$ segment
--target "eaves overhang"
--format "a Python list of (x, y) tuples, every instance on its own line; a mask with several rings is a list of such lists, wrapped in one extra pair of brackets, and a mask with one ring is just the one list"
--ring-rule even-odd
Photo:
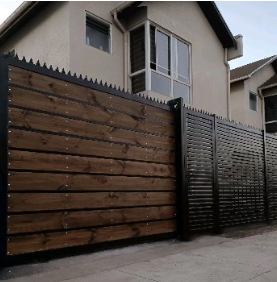
[(24, 1), (0, 26), (0, 44), (2, 44), (5, 40), (11, 36), (29, 21), (32, 17), (38, 13), (46, 6), (51, 2), (45, 1)]
[[(0, 27), (0, 44), (9, 37), (13, 35), (17, 30), (29, 21), (32, 17), (43, 9), (47, 5), (52, 1), (24, 1), (12, 14)], [(214, 1), (198, 1), (197, 3), (213, 29), (221, 43), (224, 48), (236, 47), (236, 41), (216, 5)], [(126, 5), (126, 9), (121, 9), (120, 17), (128, 16), (144, 1), (134, 1), (129, 4), (131, 5)]]

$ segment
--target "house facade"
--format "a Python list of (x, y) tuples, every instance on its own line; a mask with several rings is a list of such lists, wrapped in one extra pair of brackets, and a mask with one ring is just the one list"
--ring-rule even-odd
[(72, 72), (117, 85), (134, 93), (143, 93), (152, 97), (167, 101), (174, 98), (183, 97), (186, 104), (211, 112), (224, 117), (230, 117), (230, 94), (229, 77), (230, 71), (228, 61), (242, 55), (242, 36), (234, 37), (213, 2), (104, 2), (34, 2), (25, 2), (4, 23), (0, 28), (0, 53), (12, 51), (28, 59), (39, 60), (55, 67), (63, 68)]
[(269, 132), (277, 132), (277, 74), (276, 76), (277, 68), (277, 56), (271, 56), (271, 57), (260, 60), (240, 67), (235, 69), (231, 70), (230, 91), (231, 89), (231, 116), (233, 120), (261, 129), (265, 129)]

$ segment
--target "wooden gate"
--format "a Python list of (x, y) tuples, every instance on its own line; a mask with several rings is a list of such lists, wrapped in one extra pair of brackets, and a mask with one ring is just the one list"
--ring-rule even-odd
[(8, 215), (0, 224), (5, 227), (1, 234), (7, 239), (1, 242), (1, 253), (3, 257), (91, 244), (126, 239), (165, 234), (172, 234), (176, 233), (175, 180), (175, 142), (174, 114), (169, 106), (120, 91), (110, 87), (38, 66), (12, 58), (1, 58), (1, 76), (5, 81), (1, 84), (2, 113), (2, 123), (1, 156), (9, 155), (7, 159), (3, 159), (8, 169), (2, 163), (1, 178), (2, 194), (6, 188), (7, 200), (2, 199), (1, 212)]

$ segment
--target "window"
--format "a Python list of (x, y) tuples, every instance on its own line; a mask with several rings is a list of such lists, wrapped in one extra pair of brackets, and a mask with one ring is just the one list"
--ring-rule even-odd
[(256, 111), (257, 111), (257, 94), (256, 94), (252, 92), (250, 92), (249, 95), (249, 99), (250, 103), (249, 105), (251, 110)]
[(277, 95), (273, 95), (264, 98), (265, 116), (265, 122), (268, 122), (277, 121)]
[[(132, 89), (134, 93), (146, 90), (150, 90), (174, 98), (183, 97), (185, 103), (190, 103), (191, 82), (190, 75), (190, 46), (173, 35), (166, 32), (147, 22), (145, 24), (135, 29), (130, 31), (130, 44), (131, 66), (131, 71)], [(138, 76), (140, 79), (140, 87), (137, 87), (138, 83), (137, 82)]]
[(100, 50), (110, 53), (111, 51), (111, 46), (110, 48), (111, 43), (110, 36), (110, 25), (87, 14), (86, 19), (86, 44), (94, 47)]
[(277, 95), (273, 95), (264, 98), (265, 119), (266, 129), (267, 132), (274, 133), (276, 134), (277, 130)]

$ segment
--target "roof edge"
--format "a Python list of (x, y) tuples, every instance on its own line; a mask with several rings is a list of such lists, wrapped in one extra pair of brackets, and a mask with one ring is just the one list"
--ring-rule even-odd
[(253, 72), (246, 76), (236, 78), (230, 81), (230, 83), (236, 82), (238, 81), (247, 79), (252, 77), (253, 73), (254, 74), (261, 69), (266, 66), (270, 64), (277, 59), (277, 55), (276, 55), (273, 57), (261, 66), (254, 70)]
[(38, 12), (48, 4), (50, 2), (44, 1), (24, 1), (0, 26), (0, 43), (10, 36), (11, 34), (22, 26), (23, 26), (26, 21), (36, 13), (34, 12)]
[(24, 1), (4, 22), (0, 25), (0, 34), (10, 28), (10, 27), (14, 22), (19, 20), (22, 15), (23, 14), (25, 13), (35, 5), (36, 5), (38, 1)]
[(267, 62), (261, 66), (259, 67), (250, 74), (250, 76), (251, 76), (262, 68), (270, 64), (277, 59), (277, 55), (276, 55), (273, 57)]
[[(236, 47), (236, 41), (225, 21), (214, 1), (197, 1), (198, 4), (204, 15), (213, 29), (221, 43), (224, 48)], [(18, 23), (26, 22), (36, 11), (45, 6), (49, 2), (43, 1), (24, 1), (3, 23), (0, 27), (0, 43), (5, 39), (11, 35), (13, 31), (14, 31), (22, 25)], [(127, 2), (125, 2), (118, 7), (124, 8), (125, 5), (130, 4)], [(131, 5), (137, 2), (140, 3), (143, 1), (131, 1)]]
[(211, 26), (214, 30), (223, 47), (226, 48), (237, 47), (235, 38), (234, 37), (217, 6), (214, 1), (197, 1), (198, 4)]
[(259, 90), (263, 90), (271, 88), (277, 86), (277, 83), (275, 83), (262, 87), (258, 87)]
[(245, 76), (233, 79), (234, 80), (230, 80), (230, 84), (236, 82), (243, 80), (245, 80), (251, 77), (251, 75), (246, 75), (248, 76)]

